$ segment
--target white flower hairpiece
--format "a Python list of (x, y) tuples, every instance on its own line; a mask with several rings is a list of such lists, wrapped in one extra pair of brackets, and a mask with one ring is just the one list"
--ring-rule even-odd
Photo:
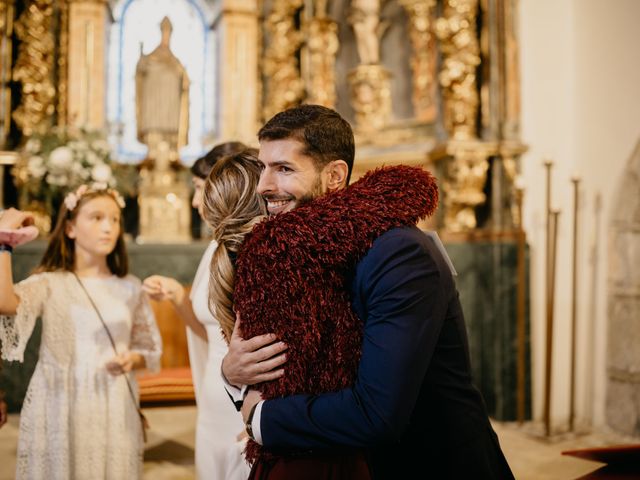
[(109, 188), (107, 184), (102, 182), (95, 182), (89, 186), (85, 184), (81, 185), (74, 191), (67, 194), (64, 199), (64, 203), (69, 211), (73, 211), (82, 197), (84, 195), (91, 192), (98, 192), (103, 191), (113, 197), (116, 202), (121, 209), (125, 207), (125, 202), (122, 196), (115, 189)]

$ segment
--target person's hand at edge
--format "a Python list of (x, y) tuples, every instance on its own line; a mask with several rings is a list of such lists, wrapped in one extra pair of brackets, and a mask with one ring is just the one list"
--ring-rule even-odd
[(4, 400), (4, 396), (3, 392), (0, 391), (0, 428), (5, 425), (8, 419), (8, 414), (7, 405), (5, 401)]
[(18, 210), (14, 208), (10, 208), (2, 212), (2, 215), (0, 215), (0, 229), (14, 230), (22, 227), (29, 226), (34, 224), (34, 220), (32, 214)]

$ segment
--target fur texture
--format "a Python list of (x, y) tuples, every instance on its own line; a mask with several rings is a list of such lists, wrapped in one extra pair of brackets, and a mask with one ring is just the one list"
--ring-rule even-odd
[[(360, 355), (362, 332), (362, 322), (351, 309), (349, 281), (355, 266), (381, 234), (395, 227), (413, 225), (421, 218), (434, 214), (439, 193), (433, 176), (420, 168), (397, 166), (374, 170), (346, 189), (323, 196), (290, 212), (279, 215), (261, 223), (246, 238), (238, 258), (234, 299), (235, 310), (240, 313), (242, 334), (246, 338), (271, 332), (288, 345), (285, 375), (278, 380), (258, 385), (263, 397), (267, 399), (302, 393), (316, 394), (345, 388), (354, 382)], [(270, 455), (255, 442), (249, 442), (246, 453), (251, 463), (260, 455)]]

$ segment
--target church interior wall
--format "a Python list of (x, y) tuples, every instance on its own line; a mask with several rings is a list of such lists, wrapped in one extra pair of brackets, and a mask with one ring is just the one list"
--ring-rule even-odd
[[(552, 205), (561, 209), (557, 265), (552, 412), (552, 423), (559, 429), (565, 428), (569, 414), (572, 214), (573, 194), (570, 178), (576, 174), (581, 180), (579, 231), (577, 337), (576, 425), (605, 425), (605, 411), (607, 354), (607, 302), (609, 255), (608, 232), (616, 191), (625, 167), (640, 136), (640, 110), (634, 106), (640, 105), (640, 64), (634, 51), (640, 40), (640, 33), (634, 24), (640, 16), (640, 3), (630, 0), (611, 3), (598, 0), (579, 0), (560, 2), (549, 0), (521, 0), (520, 7), (521, 69), (522, 75), (522, 139), (531, 147), (523, 160), (523, 179), (526, 186), (524, 218), (532, 253), (531, 294), (533, 389), (534, 416), (539, 419), (543, 409), (545, 310), (544, 280), (545, 255), (545, 171), (542, 163), (545, 158), (553, 160)], [(600, 215), (595, 213), (598, 195), (601, 200)]]

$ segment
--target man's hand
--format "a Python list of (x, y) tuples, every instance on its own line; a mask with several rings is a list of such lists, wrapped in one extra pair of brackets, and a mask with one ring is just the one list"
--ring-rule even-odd
[(261, 394), (256, 390), (248, 390), (247, 394), (245, 398), (241, 409), (241, 413), (243, 418), (243, 422), (247, 423), (246, 422), (251, 411), (254, 405), (258, 403), (263, 400)]
[(258, 336), (245, 340), (241, 337), (240, 326), (240, 316), (237, 314), (235, 325), (229, 345), (229, 349), (222, 362), (222, 371), (224, 376), (229, 383), (236, 386), (249, 385), (276, 379), (284, 375), (284, 369), (278, 368), (286, 362), (285, 350), (289, 347), (282, 342), (276, 342), (277, 338), (274, 334), (267, 334)]

